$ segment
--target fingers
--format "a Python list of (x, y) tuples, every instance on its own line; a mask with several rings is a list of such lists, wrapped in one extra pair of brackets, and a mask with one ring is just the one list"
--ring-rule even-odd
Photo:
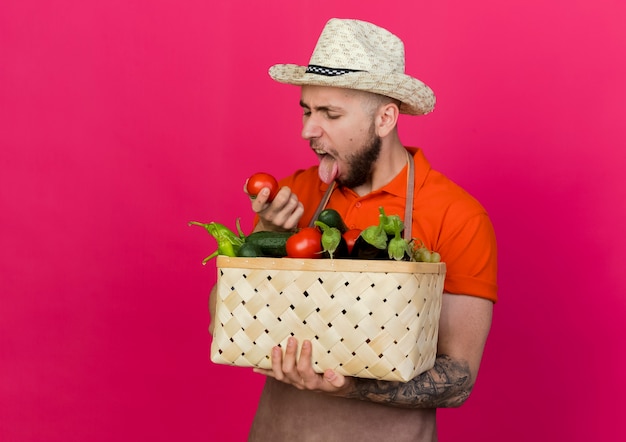
[(300, 358), (298, 360), (296, 366), (298, 373), (303, 373), (311, 372), (315, 373), (312, 367), (312, 346), (310, 340), (305, 340), (302, 345)]
[(272, 349), (271, 360), (271, 369), (268, 370), (256, 368), (254, 372), (268, 376), (280, 381), (291, 385), (301, 390), (307, 390), (320, 391), (338, 395), (342, 395), (349, 387), (349, 382), (351, 378), (346, 377), (332, 370), (328, 370), (323, 374), (319, 374), (313, 369), (312, 356), (313, 350), (311, 342), (308, 340), (303, 341), (298, 358), (298, 343), (296, 339), (292, 337), (287, 340), (284, 351), (281, 347), (277, 346)]
[(312, 364), (312, 345), (310, 341), (304, 340), (302, 345), (300, 357), (297, 362), (296, 367), (297, 371), (300, 375), (303, 388), (314, 390), (318, 390), (320, 385), (321, 377), (314, 370)]
[[(311, 354), (310, 350), (303, 350), (303, 354), (300, 359), (300, 361), (308, 360), (308, 363), (298, 361), (298, 343), (296, 339), (292, 337), (287, 340), (285, 348), (284, 355), (281, 347), (276, 346), (272, 349), (271, 358), (271, 370), (254, 369), (255, 372), (272, 377), (282, 382), (290, 384), (300, 389), (304, 389), (308, 379), (311, 386), (310, 380), (315, 379), (320, 376), (311, 369)], [(311, 348), (310, 342), (306, 341), (302, 348)]]
[(292, 192), (289, 187), (282, 187), (271, 203), (268, 202), (269, 193), (269, 189), (262, 189), (255, 199), (251, 200), (252, 209), (259, 217), (265, 226), (271, 226), (275, 228), (286, 230), (292, 230), (297, 227), (298, 222), (304, 213), (304, 206), (299, 200), (296, 194)]
[(332, 370), (326, 370), (324, 374), (324, 381), (328, 383), (334, 389), (339, 389), (344, 388), (347, 384), (347, 380), (350, 379), (342, 375), (337, 373)]
[[(300, 389), (305, 388), (305, 376), (309, 378), (318, 376), (310, 368), (310, 352), (308, 356), (308, 365), (306, 361), (307, 354), (302, 354), (298, 360), (298, 343), (296, 339), (292, 337), (287, 340), (284, 356), (280, 355), (280, 351), (272, 354), (272, 366), (275, 377), (277, 379), (290, 384)], [(279, 356), (277, 359), (275, 356)]]

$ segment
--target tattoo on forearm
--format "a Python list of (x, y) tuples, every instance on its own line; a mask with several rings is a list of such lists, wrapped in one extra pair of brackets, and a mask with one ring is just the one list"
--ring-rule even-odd
[(405, 383), (355, 378), (355, 390), (348, 396), (357, 399), (375, 402), (405, 408), (435, 408), (458, 407), (467, 399), (473, 386), (471, 375), (467, 362), (453, 359), (446, 355), (438, 355), (434, 367), (430, 370)]

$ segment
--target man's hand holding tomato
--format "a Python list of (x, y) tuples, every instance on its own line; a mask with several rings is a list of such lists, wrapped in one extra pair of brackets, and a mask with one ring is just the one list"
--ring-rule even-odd
[(289, 187), (284, 187), (280, 188), (277, 182), (271, 175), (263, 173), (258, 173), (251, 176), (246, 182), (244, 186), (244, 191), (248, 194), (251, 199), (252, 210), (258, 215), (259, 220), (253, 231), (290, 231), (295, 229), (304, 212), (304, 208), (297, 195), (293, 193)]

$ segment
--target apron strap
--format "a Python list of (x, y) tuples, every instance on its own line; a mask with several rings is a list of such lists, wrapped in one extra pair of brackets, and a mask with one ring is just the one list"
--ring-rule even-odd
[(405, 204), (404, 231), (403, 235), (405, 240), (410, 241), (412, 238), (412, 221), (414, 193), (414, 183), (415, 179), (414, 162), (408, 150), (406, 150), (408, 167), (407, 175), (407, 179), (406, 200)]
[(314, 223), (317, 219), (319, 215), (325, 208), (336, 185), (337, 184), (333, 181), (328, 187), (319, 204), (314, 214), (309, 223), (308, 227), (313, 227)]

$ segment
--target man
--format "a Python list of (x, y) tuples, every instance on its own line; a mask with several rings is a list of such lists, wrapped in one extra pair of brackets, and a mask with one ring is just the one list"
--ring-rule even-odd
[[(495, 235), (487, 214), (480, 204), (458, 186), (430, 167), (421, 150), (404, 147), (398, 136), (397, 125), (399, 114), (422, 115), (434, 109), (434, 94), (424, 83), (404, 73), (404, 45), (397, 37), (382, 28), (362, 21), (330, 19), (321, 34), (308, 66), (277, 65), (270, 68), (270, 76), (279, 82), (301, 86), (300, 104), (303, 110), (303, 135), (319, 158), (319, 165), (297, 173), (281, 181), (282, 188), (271, 203), (267, 202), (268, 189), (264, 189), (251, 204), (258, 216), (255, 230), (292, 230), (308, 224), (330, 184), (336, 183), (326, 206), (340, 211), (348, 227), (364, 228), (378, 223), (378, 206), (384, 206), (387, 213), (403, 214), (406, 203), (413, 205), (412, 237), (421, 239), (429, 249), (439, 252), (447, 268), (439, 328), (438, 353), (434, 368), (405, 383), (347, 377), (330, 370), (318, 375), (311, 366), (311, 343), (291, 338), (284, 349), (277, 347), (272, 351), (272, 369), (254, 369), (267, 377), (249, 437), (253, 441), (346, 441), (350, 440), (437, 441), (436, 409), (440, 407), (458, 407), (467, 399), (474, 385), (491, 323), (493, 303), (497, 300)], [(414, 183), (407, 187), (408, 170), (411, 161), (414, 167)]]

